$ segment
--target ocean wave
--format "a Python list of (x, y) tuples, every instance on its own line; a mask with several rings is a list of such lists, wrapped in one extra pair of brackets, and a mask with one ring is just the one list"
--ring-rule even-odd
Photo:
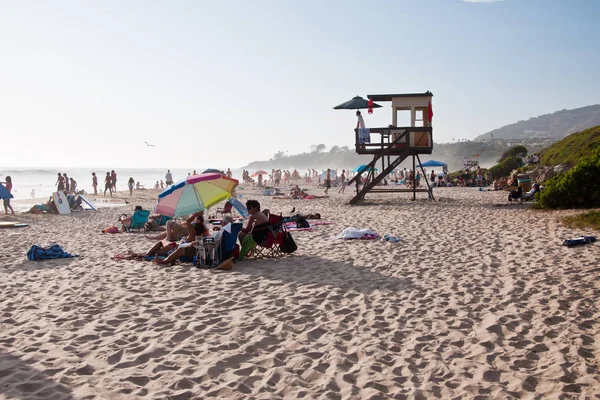
[(41, 174), (56, 175), (58, 172), (58, 170), (38, 169), (10, 169), (8, 170), (4, 170), (0, 171), (0, 175), (39, 175), (37, 174), (43, 175)]

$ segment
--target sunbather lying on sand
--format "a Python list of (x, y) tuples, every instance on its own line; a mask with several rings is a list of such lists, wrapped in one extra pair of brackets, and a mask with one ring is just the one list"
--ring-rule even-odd
[(166, 231), (156, 236), (150, 237), (148, 238), (156, 240), (179, 241), (188, 234), (187, 223), (182, 221), (181, 225), (173, 220), (166, 221)]

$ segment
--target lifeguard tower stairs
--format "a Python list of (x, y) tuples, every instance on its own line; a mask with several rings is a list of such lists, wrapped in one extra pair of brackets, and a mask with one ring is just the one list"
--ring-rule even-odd
[[(417, 192), (428, 192), (432, 199), (432, 190), (422, 167), (422, 179), (428, 188), (404, 187), (397, 185), (382, 185), (386, 177), (405, 159), (412, 157), (412, 172), (416, 175), (416, 167), (421, 164), (419, 154), (431, 154), (433, 149), (433, 142), (431, 121), (432, 113), (431, 102), (433, 94), (428, 91), (424, 93), (371, 95), (367, 97), (375, 102), (392, 102), (392, 125), (384, 128), (369, 128), (365, 130), (355, 129), (355, 146), (357, 154), (373, 155), (373, 159), (362, 172), (358, 172), (347, 184), (356, 184), (356, 195), (350, 200), (350, 204), (355, 204), (364, 198), (367, 193), (412, 192), (415, 201)], [(410, 126), (397, 126), (399, 112), (410, 113)], [(361, 179), (366, 175), (365, 183), (361, 186)]]

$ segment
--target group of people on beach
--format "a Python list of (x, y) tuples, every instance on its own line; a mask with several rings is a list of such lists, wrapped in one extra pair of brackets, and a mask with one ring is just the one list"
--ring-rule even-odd
[(77, 193), (77, 183), (73, 177), (69, 178), (66, 173), (61, 174), (60, 171), (57, 175), (57, 180), (55, 184), (57, 187), (57, 191), (61, 191), (67, 194), (71, 193), (72, 194)]
[[(193, 262), (193, 258), (197, 253), (197, 248), (205, 239), (210, 237), (214, 242), (218, 242), (227, 225), (234, 222), (232, 215), (228, 214), (224, 215), (220, 222), (209, 231), (204, 215), (203, 210), (190, 215), (184, 222), (180, 223), (173, 220), (166, 221), (166, 231), (150, 239), (158, 240), (147, 252), (141, 254), (131, 253), (135, 256), (154, 257), (155, 264), (171, 265), (178, 261), (185, 262)], [(270, 224), (268, 215), (261, 210), (260, 203), (256, 200), (247, 200), (246, 205), (249, 216), (246, 226), (240, 230), (238, 235), (239, 245), (243, 244), (246, 237), (250, 234), (255, 243), (264, 243), (269, 232), (268, 228)]]

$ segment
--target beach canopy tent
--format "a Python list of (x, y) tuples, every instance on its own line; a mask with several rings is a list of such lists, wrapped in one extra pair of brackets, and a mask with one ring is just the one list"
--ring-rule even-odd
[[(359, 96), (357, 96), (352, 99), (334, 107), (335, 110), (345, 109), (356, 110), (361, 109), (365, 109), (369, 108), (369, 101)], [(377, 104), (373, 103), (371, 108), (379, 108), (382, 106)]]
[(447, 164), (442, 162), (433, 160), (430, 160), (419, 165), (422, 167), (447, 167)]

